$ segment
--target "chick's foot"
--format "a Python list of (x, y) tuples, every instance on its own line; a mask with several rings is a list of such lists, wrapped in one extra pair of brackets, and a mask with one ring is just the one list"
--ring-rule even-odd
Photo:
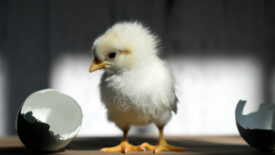
[(119, 145), (112, 147), (105, 148), (101, 149), (101, 152), (118, 152), (127, 153), (133, 151), (138, 151), (142, 149), (140, 147), (129, 144), (129, 142), (127, 141), (122, 141)]
[(158, 126), (160, 135), (159, 136), (159, 141), (157, 145), (156, 146), (148, 144), (149, 143), (144, 143), (140, 146), (142, 150), (147, 150), (151, 151), (155, 153), (159, 153), (163, 151), (184, 151), (184, 148), (182, 147), (178, 147), (167, 144), (166, 140), (165, 139), (163, 134), (163, 130), (164, 126)]
[(144, 143), (140, 146), (143, 150), (147, 150), (151, 151), (155, 153), (159, 153), (163, 151), (184, 151), (184, 148), (182, 147), (178, 147), (167, 144), (166, 142), (160, 143), (157, 145), (152, 145), (145, 142), (146, 143)]

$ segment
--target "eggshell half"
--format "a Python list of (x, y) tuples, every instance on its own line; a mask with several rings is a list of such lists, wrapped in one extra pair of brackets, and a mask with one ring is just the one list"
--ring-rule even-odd
[(258, 110), (258, 111), (245, 115), (243, 115), (243, 111), (246, 103), (246, 101), (242, 100), (240, 100), (237, 105), (235, 113), (236, 123), (240, 134), (247, 143), (251, 146), (257, 149), (264, 151), (275, 151), (275, 105), (273, 104), (261, 104)]
[(82, 111), (80, 107), (76, 101), (72, 98), (68, 96), (58, 92), (52, 89), (45, 89), (36, 92), (30, 95), (25, 101), (22, 105), (18, 113), (17, 117), (16, 126), (18, 135), (21, 141), (28, 147), (35, 150), (46, 151), (50, 152), (59, 150), (63, 148), (70, 143), (72, 139), (76, 136), (80, 128), (82, 121)]

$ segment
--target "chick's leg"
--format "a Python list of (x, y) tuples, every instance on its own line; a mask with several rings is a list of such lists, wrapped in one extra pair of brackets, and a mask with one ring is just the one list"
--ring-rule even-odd
[(136, 146), (134, 146), (130, 144), (129, 143), (127, 139), (127, 135), (128, 135), (129, 128), (125, 128), (127, 129), (123, 129), (123, 138), (122, 142), (118, 145), (113, 147), (105, 148), (101, 149), (101, 152), (120, 152), (125, 153), (133, 151), (137, 151), (140, 149)]
[(148, 144), (149, 143), (144, 143), (140, 146), (144, 149), (147, 149), (155, 153), (159, 153), (163, 151), (184, 151), (184, 148), (182, 147), (178, 147), (167, 144), (167, 143), (164, 137), (163, 132), (163, 126), (159, 126), (158, 129), (159, 127), (159, 141), (157, 145), (156, 146)]

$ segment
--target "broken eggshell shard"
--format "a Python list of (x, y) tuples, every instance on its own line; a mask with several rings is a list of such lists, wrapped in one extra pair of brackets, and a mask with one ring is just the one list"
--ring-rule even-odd
[(82, 112), (80, 107), (74, 99), (68, 96), (58, 92), (52, 89), (45, 89), (33, 93), (28, 97), (22, 105), (19, 111), (18, 110), (16, 125), (18, 135), (21, 141), (28, 147), (35, 150), (51, 152), (60, 150), (67, 146), (71, 141), (77, 134), (80, 128), (82, 121)]
[(240, 100), (237, 105), (235, 113), (236, 120), (237, 126), (238, 129), (240, 134), (247, 143), (251, 146), (260, 150), (265, 151), (275, 151), (275, 105), (273, 104), (261, 104), (258, 110), (258, 111), (245, 115), (243, 115), (243, 112), (246, 101)]

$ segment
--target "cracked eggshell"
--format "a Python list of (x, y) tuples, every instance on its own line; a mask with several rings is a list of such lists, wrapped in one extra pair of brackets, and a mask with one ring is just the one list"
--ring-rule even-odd
[(240, 134), (247, 143), (251, 146), (260, 150), (265, 151), (275, 151), (275, 105), (273, 104), (261, 104), (258, 110), (258, 111), (245, 115), (243, 115), (243, 112), (246, 101), (240, 100), (237, 105), (235, 113), (236, 123)]
[(17, 132), (20, 139), (26, 146), (34, 150), (51, 152), (60, 150), (67, 146), (71, 141), (77, 134), (80, 128), (82, 121), (82, 111), (80, 107), (76, 101), (72, 98), (68, 96), (58, 92), (52, 89), (45, 89), (33, 93), (29, 96), (26, 99), (19, 110), (17, 115), (16, 126)]

